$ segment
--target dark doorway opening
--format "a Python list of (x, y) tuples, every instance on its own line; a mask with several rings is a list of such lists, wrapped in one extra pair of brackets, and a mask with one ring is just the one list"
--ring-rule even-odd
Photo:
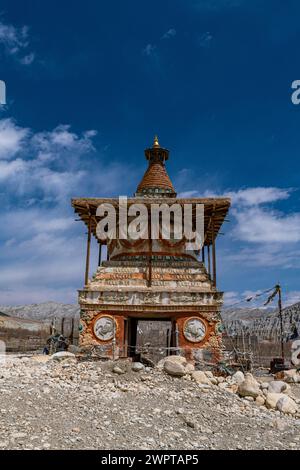
[(175, 325), (173, 321), (169, 319), (158, 320), (156, 319), (132, 318), (128, 318), (127, 323), (127, 333), (128, 355), (136, 361), (139, 360), (147, 362), (148, 359), (151, 363), (156, 363), (161, 359), (171, 354), (175, 345)]

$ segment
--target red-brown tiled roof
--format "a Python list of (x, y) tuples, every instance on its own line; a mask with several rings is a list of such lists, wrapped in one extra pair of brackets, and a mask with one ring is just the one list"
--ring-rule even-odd
[(175, 191), (171, 181), (167, 173), (165, 166), (163, 162), (149, 162), (149, 166), (144, 175), (139, 185), (138, 184), (137, 192), (141, 192), (144, 190), (157, 188), (162, 189), (166, 189), (171, 191), (175, 193)]

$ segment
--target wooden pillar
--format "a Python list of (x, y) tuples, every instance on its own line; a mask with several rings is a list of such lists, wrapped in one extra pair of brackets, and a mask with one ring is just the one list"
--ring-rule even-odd
[(147, 281), (148, 287), (151, 287), (152, 283), (152, 248), (153, 250), (152, 241), (151, 222), (151, 209), (149, 213), (148, 224), (148, 235), (149, 249), (148, 268), (148, 283)]
[(202, 261), (205, 265), (205, 245), (203, 245), (202, 250)]
[(208, 263), (208, 272), (210, 278), (211, 276), (211, 264), (210, 249), (210, 245), (207, 245), (207, 249)]
[(98, 262), (98, 268), (101, 264), (102, 250), (102, 244), (103, 243), (99, 242), (99, 247)]
[(213, 284), (216, 288), (216, 252), (215, 243), (214, 224), (214, 216), (212, 216), (212, 259), (213, 267), (212, 265), (213, 271)]
[(88, 284), (89, 274), (90, 253), (91, 234), (91, 216), (89, 216), (88, 227), (87, 246), (86, 256), (86, 260), (85, 279), (85, 285), (87, 285)]
[(71, 317), (71, 332), (70, 336), (71, 344), (74, 344), (74, 317)]

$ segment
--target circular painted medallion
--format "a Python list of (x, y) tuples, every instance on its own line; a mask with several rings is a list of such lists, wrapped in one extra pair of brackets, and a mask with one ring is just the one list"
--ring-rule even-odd
[(114, 329), (115, 327), (113, 318), (112, 318), (108, 316), (101, 316), (95, 321), (93, 329), (95, 335), (99, 340), (104, 341), (108, 341), (112, 339), (114, 335)]
[(183, 332), (186, 339), (191, 342), (199, 342), (205, 337), (206, 333), (206, 327), (203, 321), (196, 317), (194, 317), (187, 320), (184, 325)]

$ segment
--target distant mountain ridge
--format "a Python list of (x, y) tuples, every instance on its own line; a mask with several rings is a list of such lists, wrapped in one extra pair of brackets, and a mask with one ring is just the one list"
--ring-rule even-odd
[[(224, 308), (222, 312), (222, 320), (225, 325), (227, 333), (231, 336), (241, 335), (242, 333), (246, 335), (255, 335), (261, 340), (267, 339), (274, 340), (278, 340), (280, 333), (280, 322), (277, 308), (248, 308), (232, 308), (228, 309)], [(11, 306), (0, 306), (0, 312), (6, 315), (26, 319), (42, 321), (46, 322), (55, 318), (59, 319), (64, 318), (78, 318), (81, 310), (77, 304), (66, 304), (50, 301), (45, 303), (27, 305)], [(300, 302), (283, 309), (283, 326), (285, 340), (292, 334), (295, 325), (300, 335)]]
[[(227, 332), (230, 336), (243, 335), (254, 335), (261, 340), (277, 340), (280, 336), (280, 321), (278, 309), (272, 308), (268, 309), (262, 308), (246, 308), (228, 309), (224, 308), (222, 314), (223, 323), (225, 324)], [(299, 336), (300, 334), (300, 302), (284, 308), (282, 312), (283, 322), (284, 339), (288, 340), (296, 326)]]
[(0, 311), (4, 314), (16, 317), (27, 319), (43, 321), (51, 320), (55, 318), (67, 318), (78, 317), (80, 312), (79, 306), (74, 304), (66, 304), (49, 301), (44, 303), (27, 305), (9, 306), (0, 306)]

